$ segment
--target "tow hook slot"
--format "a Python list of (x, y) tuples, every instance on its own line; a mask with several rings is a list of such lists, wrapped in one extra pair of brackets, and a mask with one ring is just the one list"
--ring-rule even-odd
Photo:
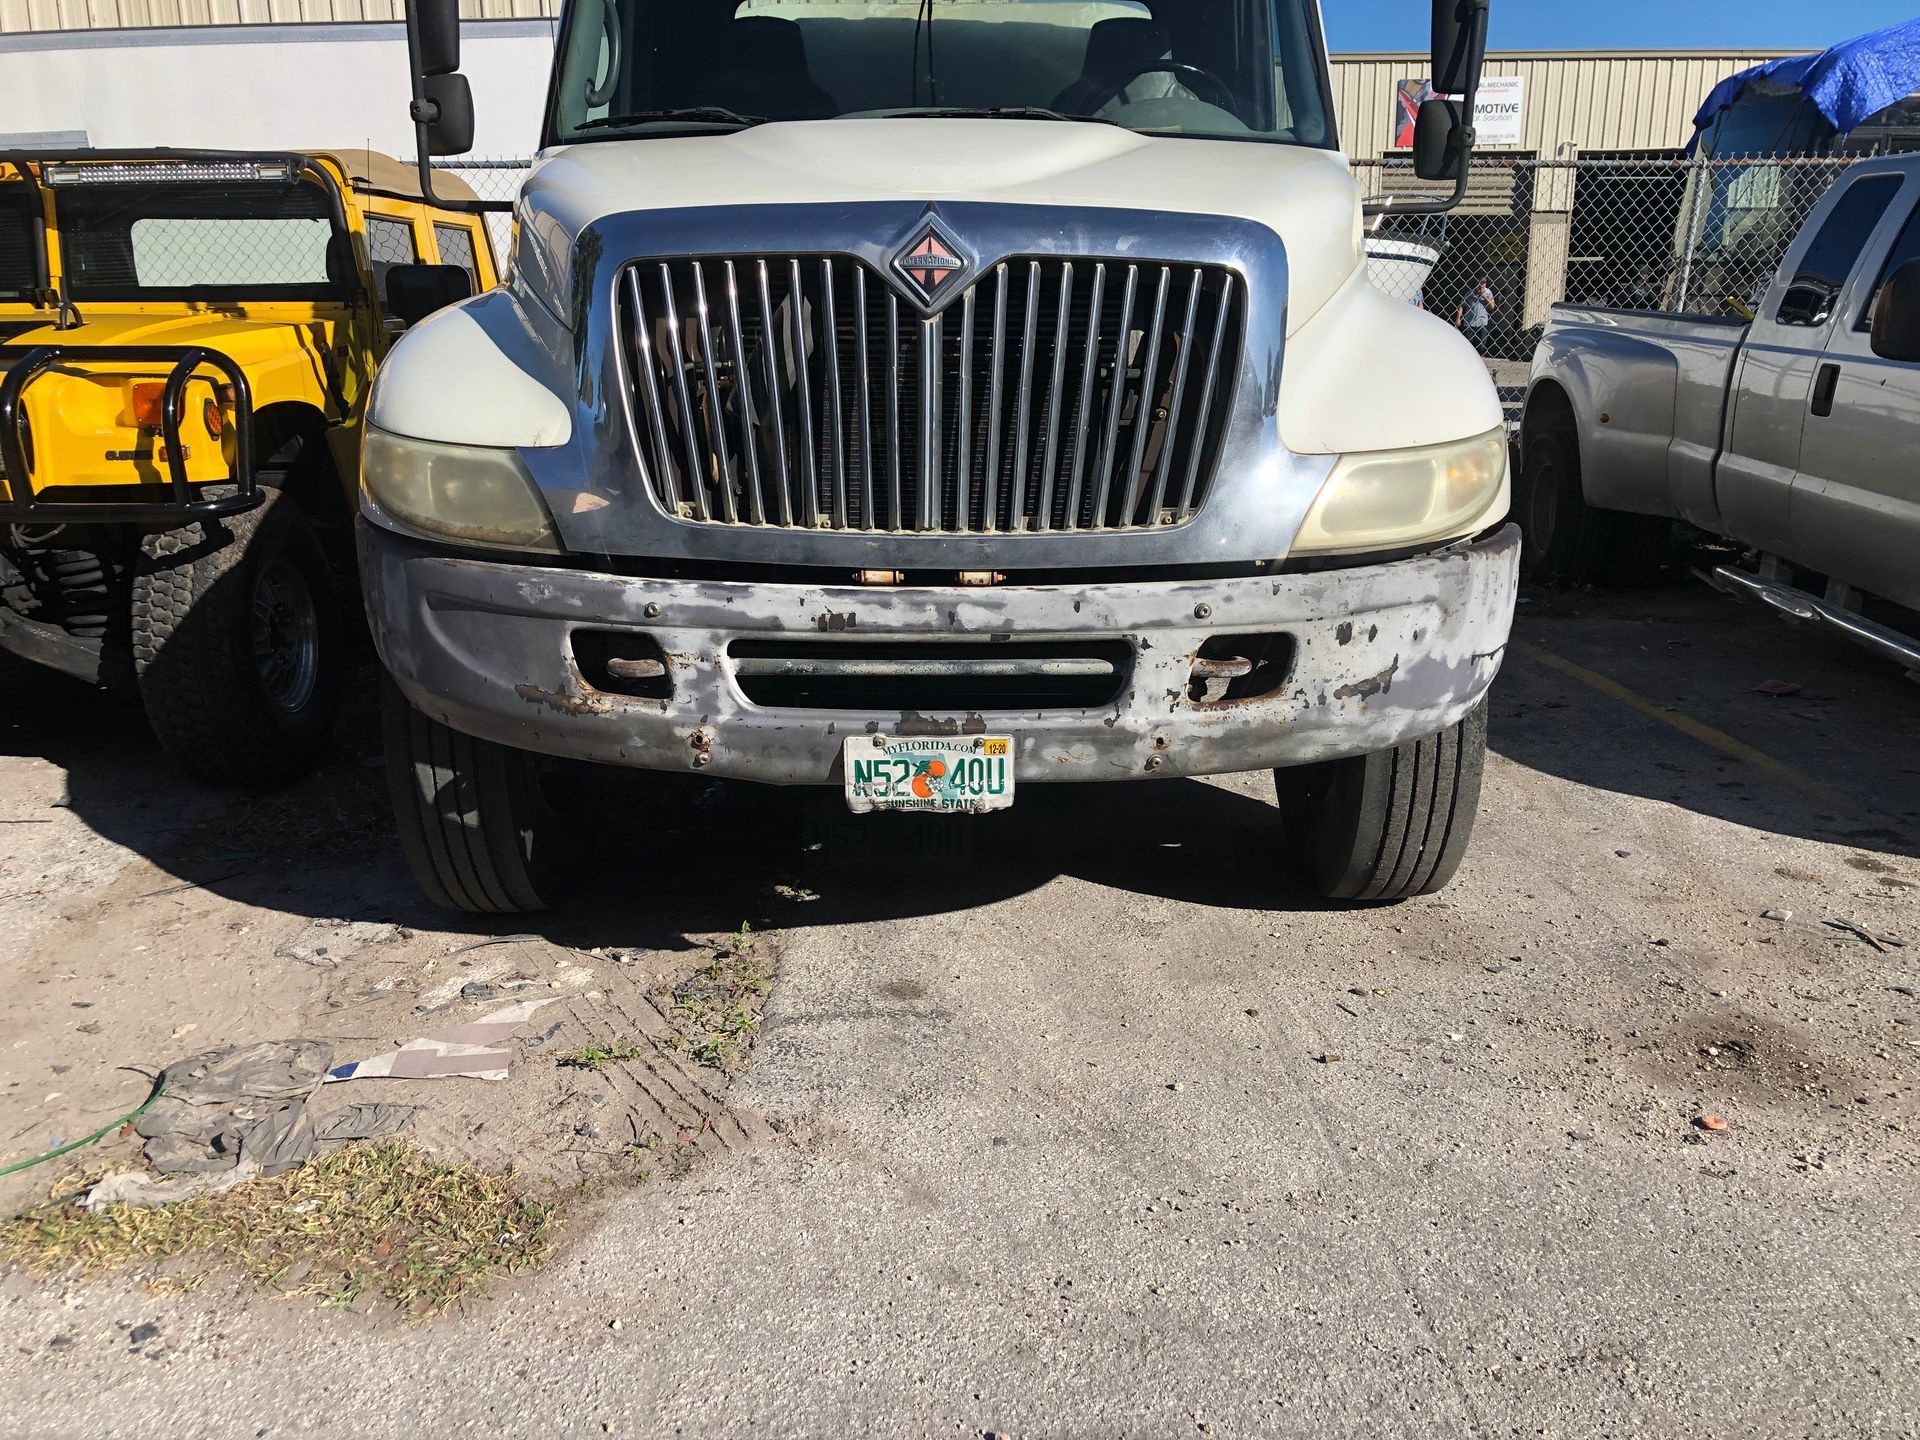
[(585, 683), (594, 690), (638, 699), (665, 700), (672, 697), (672, 682), (663, 651), (651, 636), (634, 632), (579, 630), (572, 635), (573, 659)]
[(1263, 699), (1284, 687), (1292, 667), (1295, 647), (1293, 637), (1286, 633), (1215, 635), (1203, 642), (1193, 659), (1187, 690), (1191, 704), (1204, 707), (1235, 705)]

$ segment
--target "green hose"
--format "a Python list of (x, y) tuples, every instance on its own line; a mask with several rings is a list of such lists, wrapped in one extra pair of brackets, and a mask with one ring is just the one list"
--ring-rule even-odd
[(156, 1078), (146, 1099), (135, 1109), (86, 1136), (34, 1157), (0, 1168), (0, 1178), (32, 1167), (93, 1143), (144, 1113), (165, 1091), (164, 1075)]

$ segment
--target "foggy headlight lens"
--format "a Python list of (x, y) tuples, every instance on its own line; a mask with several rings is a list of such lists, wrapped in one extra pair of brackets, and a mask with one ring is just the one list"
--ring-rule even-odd
[(440, 444), (395, 436), (368, 426), (362, 445), (362, 481), (367, 496), (380, 511), (408, 530), (471, 545), (557, 553), (563, 551), (543, 501), (517, 453), (509, 449)]
[(1322, 488), (1291, 550), (1294, 554), (1374, 551), (1468, 534), (1497, 517), (1486, 514), (1499, 497), (1507, 478), (1507, 438), (1504, 426), (1477, 437), (1430, 447), (1350, 454), (1341, 458)]

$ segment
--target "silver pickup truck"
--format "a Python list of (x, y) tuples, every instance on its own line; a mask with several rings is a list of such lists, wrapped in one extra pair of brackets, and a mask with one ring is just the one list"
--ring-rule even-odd
[(1663, 557), (1674, 517), (1752, 548), (1751, 566), (1720, 565), (1710, 578), (1723, 590), (1756, 596), (1795, 618), (1830, 626), (1915, 670), (1920, 664), (1911, 611), (1920, 608), (1920, 329), (1920, 154), (1864, 161), (1847, 172), (1810, 216), (1748, 320), (1572, 306), (1557, 306), (1535, 355), (1521, 433), (1522, 461), (1514, 508), (1526, 536), (1526, 569), (1545, 580), (1632, 581)]

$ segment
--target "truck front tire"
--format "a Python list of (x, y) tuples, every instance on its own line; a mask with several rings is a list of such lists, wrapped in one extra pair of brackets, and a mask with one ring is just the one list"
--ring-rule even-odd
[(270, 488), (261, 506), (228, 519), (143, 536), (132, 585), (131, 638), (138, 690), (153, 730), (167, 752), (195, 776), (214, 782), (259, 787), (286, 782), (313, 768), (324, 755), (338, 713), (344, 656), (333, 579), (321, 544), (297, 502)]
[(1452, 880), (1467, 850), (1478, 807), (1487, 741), (1486, 708), (1484, 699), (1463, 720), (1438, 734), (1362, 756), (1275, 771), (1276, 793), (1291, 848), (1300, 871), (1316, 893), (1330, 900), (1393, 901), (1439, 892)]
[(553, 908), (569, 890), (589, 850), (596, 817), (595, 790), (588, 767), (507, 747), (461, 733), (421, 713), (383, 676), (382, 698), (387, 777), (402, 847), (417, 882), (434, 904), (475, 913), (534, 913)]

